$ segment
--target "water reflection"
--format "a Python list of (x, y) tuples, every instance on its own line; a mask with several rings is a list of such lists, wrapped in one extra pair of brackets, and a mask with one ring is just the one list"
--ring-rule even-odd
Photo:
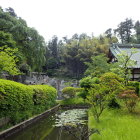
[(81, 133), (85, 132), (86, 126), (86, 124), (85, 126), (79, 124), (84, 124), (86, 123), (85, 119), (87, 115), (86, 114), (86, 110), (84, 109), (75, 109), (71, 110), (63, 111), (57, 113), (57, 114), (50, 116), (35, 123), (29, 127), (24, 130), (5, 139), (6, 140), (77, 140), (77, 137), (75, 137), (76, 134), (79, 138), (81, 134)]

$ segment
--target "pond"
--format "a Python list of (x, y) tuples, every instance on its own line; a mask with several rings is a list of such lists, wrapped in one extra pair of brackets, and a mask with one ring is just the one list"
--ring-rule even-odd
[(70, 110), (61, 110), (59, 111), (55, 114), (45, 118), (33, 124), (21, 131), (5, 139), (6, 140), (75, 140), (82, 139), (79, 137), (86, 137), (83, 135), (87, 135), (86, 130), (88, 130), (87, 127), (87, 113), (86, 109), (74, 109)]

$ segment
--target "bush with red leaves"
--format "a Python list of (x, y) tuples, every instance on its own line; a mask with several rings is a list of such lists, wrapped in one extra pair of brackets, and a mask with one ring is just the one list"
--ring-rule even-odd
[(124, 91), (120, 94), (118, 95), (119, 99), (122, 99), (129, 112), (134, 112), (136, 106), (139, 99), (140, 98), (136, 95), (135, 90), (126, 90)]

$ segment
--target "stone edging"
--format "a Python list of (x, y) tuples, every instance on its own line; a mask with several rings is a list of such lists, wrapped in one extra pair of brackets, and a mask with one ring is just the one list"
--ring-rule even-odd
[(46, 111), (45, 112), (38, 115), (22, 122), (8, 129), (1, 132), (0, 133), (0, 140), (4, 140), (4, 138), (8, 137), (14, 134), (15, 133), (19, 132), (20, 131), (28, 126), (33, 123), (39, 120), (44, 117), (44, 116), (49, 115), (55, 112), (59, 109), (60, 105), (58, 103), (58, 105)]

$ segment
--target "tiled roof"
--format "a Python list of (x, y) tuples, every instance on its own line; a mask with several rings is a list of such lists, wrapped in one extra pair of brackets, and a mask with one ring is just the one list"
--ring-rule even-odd
[(119, 54), (123, 51), (124, 51), (129, 54), (130, 54), (132, 50), (130, 49), (132, 48), (136, 48), (136, 50), (137, 52), (132, 55), (131, 59), (136, 61), (136, 65), (132, 68), (140, 68), (140, 44), (134, 44), (136, 45), (132, 44), (119, 44), (115, 43), (111, 45), (110, 50), (111, 52), (114, 56), (115, 57), (117, 58), (118, 54)]

